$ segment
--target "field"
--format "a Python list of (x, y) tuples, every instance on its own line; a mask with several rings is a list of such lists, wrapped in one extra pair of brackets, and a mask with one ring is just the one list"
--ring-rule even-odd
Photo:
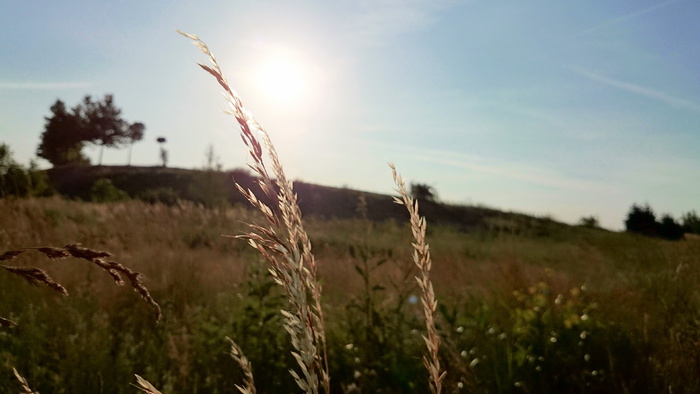
[[(0, 316), (16, 321), (19, 326), (0, 329), (0, 393), (17, 393), (20, 386), (11, 371), (14, 366), (40, 393), (133, 393), (134, 373), (143, 376), (164, 393), (234, 393), (244, 374), (229, 355), (228, 336), (237, 342), (251, 362), (258, 392), (298, 392), (298, 388), (287, 370), (296, 366), (279, 310), (286, 307), (286, 298), (272, 281), (265, 262), (245, 241), (221, 236), (243, 233), (246, 222), (259, 221), (258, 214), (241, 206), (211, 209), (184, 202), (170, 206), (132, 201), (99, 204), (50, 198), (0, 200), (0, 250), (79, 242), (88, 247), (113, 253), (113, 259), (146, 275), (145, 284), (164, 311), (162, 321), (155, 323), (153, 309), (127, 286), (119, 288), (103, 270), (77, 259), (51, 261), (39, 253), (26, 253), (7, 263), (44, 268), (71, 293), (66, 297), (43, 287), (33, 287), (12, 274), (0, 271)], [(447, 374), (444, 392), (508, 393), (527, 392), (691, 393), (700, 391), (700, 239), (672, 242), (581, 227), (568, 227), (536, 219), (518, 220), (489, 218), (489, 225), (467, 231), (448, 226), (427, 226), (433, 261), (432, 279), (439, 303), (437, 325), (441, 340), (440, 357)], [(304, 218), (320, 269), (332, 392), (427, 392), (428, 379), (421, 359), (425, 346), (421, 338), (424, 328), (411, 253), (411, 232), (407, 221), (313, 218)]]
[[(211, 65), (199, 65), (219, 82), (249, 152), (251, 172), (239, 191), (255, 209), (248, 209), (221, 180), (228, 176), (217, 171), (192, 172), (74, 167), (53, 171), (54, 188), (66, 196), (89, 197), (93, 202), (53, 198), (0, 199), (0, 221), (0, 393), (126, 393), (142, 389), (147, 393), (286, 393), (290, 392), (377, 393), (693, 393), (700, 392), (700, 265), (700, 240), (692, 238), (674, 242), (588, 227), (567, 226), (548, 219), (472, 207), (453, 207), (424, 199), (420, 207), (430, 222), (427, 232), (395, 171), (401, 209), (387, 196), (296, 183), (300, 201), (284, 173), (269, 136), (244, 108), (203, 41), (185, 33), (209, 58)], [(128, 278), (126, 286), (118, 286), (120, 273)], [(42, 268), (71, 294), (43, 274)], [(142, 285), (133, 269), (147, 278)], [(151, 191), (136, 190), (144, 186), (157, 187)]]

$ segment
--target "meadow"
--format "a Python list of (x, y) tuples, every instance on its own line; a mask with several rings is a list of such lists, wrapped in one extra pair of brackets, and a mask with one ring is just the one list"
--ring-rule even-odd
[[(244, 241), (220, 235), (246, 232), (245, 222), (259, 221), (259, 215), (243, 206), (213, 209), (185, 202), (170, 206), (133, 201), (99, 204), (54, 198), (44, 199), (0, 199), (0, 251), (29, 246), (60, 245), (73, 242), (114, 253), (114, 259), (147, 276), (145, 283), (164, 311), (162, 321), (156, 324), (151, 307), (129, 288), (117, 286), (101, 269), (75, 259), (52, 261), (39, 253), (19, 255), (12, 264), (43, 267), (71, 293), (66, 297), (44, 288), (35, 288), (14, 276), (0, 271), (0, 315), (18, 322), (18, 326), (0, 330), (0, 393), (17, 393), (19, 385), (12, 373), (13, 366), (31, 383), (32, 389), (44, 393), (135, 393), (133, 374), (144, 376), (164, 393), (234, 393), (244, 376), (230, 356), (226, 336), (234, 338), (252, 364), (258, 392), (298, 392), (297, 386), (287, 370), (295, 364), (279, 310), (285, 308), (286, 298), (272, 281), (262, 257)], [(699, 239), (674, 242), (581, 227), (555, 226), (533, 219), (529, 222), (500, 223), (467, 233), (448, 226), (429, 226), (428, 236), (433, 256), (432, 279), (440, 305), (437, 325), (441, 340), (441, 361), (447, 372), (444, 392), (646, 392), (691, 393), (700, 390)], [(420, 357), (423, 351), (422, 322), (407, 222), (309, 217), (305, 223), (320, 267), (332, 392), (427, 392), (427, 376)]]
[[(125, 393), (140, 390), (149, 393), (284, 393), (291, 392), (384, 393), (429, 392), (522, 393), (693, 393), (700, 391), (699, 239), (674, 242), (588, 227), (566, 226), (549, 219), (481, 210), (477, 222), (425, 224), (393, 167), (399, 202), (408, 210), (402, 215), (370, 215), (369, 195), (356, 192), (356, 216), (309, 215), (302, 221), (299, 204), (268, 135), (244, 108), (205, 44), (195, 36), (187, 35), (209, 58), (211, 66), (199, 65), (219, 82), (249, 152), (256, 189), (237, 188), (254, 209), (217, 203), (209, 206), (177, 200), (166, 203), (132, 200), (109, 181), (101, 178), (96, 189), (123, 200), (99, 203), (53, 198), (0, 199), (0, 324), (0, 393)], [(71, 295), (40, 273), (11, 267), (41, 267)], [(118, 273), (127, 275), (135, 291), (114, 284)], [(132, 269), (144, 275), (145, 290)], [(335, 202), (326, 199), (321, 205), (331, 209)], [(445, 208), (433, 202), (428, 211)], [(50, 286), (32, 288), (27, 281)]]

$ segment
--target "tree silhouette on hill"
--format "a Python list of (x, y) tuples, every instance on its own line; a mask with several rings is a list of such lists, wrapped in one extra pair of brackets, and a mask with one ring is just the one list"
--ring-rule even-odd
[(94, 101), (88, 94), (81, 103), (69, 110), (60, 99), (51, 108), (52, 115), (45, 118), (46, 122), (37, 151), (37, 155), (51, 162), (54, 166), (66, 164), (89, 164), (89, 159), (82, 154), (82, 149), (87, 142), (100, 147), (98, 166), (102, 161), (104, 147), (122, 147), (142, 139), (144, 134), (145, 126), (139, 122), (131, 124), (121, 117), (121, 110), (114, 103), (113, 95), (108, 94), (101, 100)]

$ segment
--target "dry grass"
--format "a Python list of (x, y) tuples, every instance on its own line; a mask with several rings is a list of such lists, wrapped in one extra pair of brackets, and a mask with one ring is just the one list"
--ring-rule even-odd
[(397, 172), (393, 164), (389, 163), (400, 197), (394, 197), (396, 203), (404, 205), (409, 213), (412, 233), (415, 241), (413, 245), (414, 249), (413, 260), (420, 272), (420, 277), (416, 277), (421, 293), (421, 302), (426, 324), (427, 336), (422, 336), (428, 349), (428, 356), (423, 358), (424, 364), (430, 376), (430, 388), (432, 393), (437, 394), (442, 393), (442, 383), (447, 373), (441, 369), (438, 355), (440, 344), (440, 338), (435, 327), (435, 318), (437, 307), (437, 302), (430, 277), (430, 273), (432, 264), (429, 245), (426, 241), (426, 219), (418, 214), (418, 202), (408, 195), (403, 178)]
[[(289, 370), (300, 388), (306, 393), (318, 393), (321, 387), (325, 393), (330, 392), (330, 376), (328, 370), (325, 330), (321, 302), (321, 287), (317, 278), (317, 268), (310, 241), (301, 221), (301, 214), (291, 182), (287, 178), (268, 134), (245, 108), (236, 92), (229, 85), (211, 51), (197, 36), (178, 32), (191, 39), (210, 60), (211, 66), (199, 64), (201, 68), (210, 73), (224, 90), (224, 95), (229, 105), (228, 113), (234, 116), (241, 130), (241, 137), (248, 148), (252, 162), (249, 166), (259, 177), (259, 186), (270, 205), (250, 191), (237, 186), (246, 199), (265, 217), (266, 225), (250, 224), (250, 231), (238, 237), (246, 239), (271, 265), (270, 271), (276, 282), (285, 289), (292, 311), (282, 311), (285, 321), (285, 326), (295, 350), (292, 354), (298, 363), (301, 373)], [(271, 162), (273, 178), (265, 163), (265, 155)]]
[[(71, 243), (62, 248), (50, 246), (36, 247), (30, 247), (7, 251), (0, 255), (0, 261), (9, 261), (28, 251), (36, 251), (41, 253), (52, 260), (61, 260), (72, 256), (89, 261), (108, 273), (118, 286), (126, 285), (121, 275), (126, 276), (132, 288), (147, 302), (152, 306), (155, 312), (155, 322), (159, 321), (162, 315), (161, 309), (158, 303), (154, 300), (149, 291), (143, 284), (143, 275), (115, 261), (108, 261), (104, 258), (111, 257), (112, 253), (82, 247), (79, 243)], [(24, 279), (34, 286), (44, 285), (63, 295), (69, 294), (65, 287), (56, 281), (43, 269), (32, 267), (0, 265), (3, 269)], [(16, 325), (16, 323), (8, 319), (0, 318), (0, 326)]]
[(227, 337), (227, 341), (230, 343), (231, 347), (230, 352), (230, 356), (239, 364), (243, 371), (245, 377), (244, 382), (245, 386), (236, 385), (236, 388), (243, 394), (256, 394), (256, 391), (254, 381), (254, 377), (252, 371), (252, 366), (249, 360), (245, 356), (241, 348), (231, 339)]
[(148, 394), (163, 394), (158, 390), (149, 382), (145, 379), (138, 375), (135, 375), (137, 382), (134, 386), (141, 391)]
[(20, 375), (18, 371), (14, 368), (13, 369), (13, 373), (16, 378), (20, 383), (21, 385), (21, 390), (20, 394), (39, 394), (39, 392), (33, 391), (29, 386), (29, 384), (25, 378)]

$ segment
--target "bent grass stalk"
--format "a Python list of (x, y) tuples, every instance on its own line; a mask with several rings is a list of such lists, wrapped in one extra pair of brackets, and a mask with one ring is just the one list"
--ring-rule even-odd
[(13, 369), (13, 373), (21, 385), (21, 390), (20, 394), (39, 394), (39, 392), (35, 391), (32, 390), (29, 386), (29, 384), (27, 380), (22, 376), (19, 373), (14, 367)]
[[(275, 281), (284, 288), (291, 305), (291, 311), (280, 311), (285, 319), (285, 327), (290, 335), (292, 344), (295, 350), (292, 354), (301, 369), (301, 375), (293, 370), (289, 370), (299, 387), (307, 393), (318, 393), (320, 385), (326, 393), (330, 393), (330, 377), (328, 371), (325, 331), (320, 299), (321, 289), (317, 279), (317, 266), (311, 250), (311, 243), (301, 221), (301, 213), (291, 182), (287, 178), (268, 134), (244, 107), (239, 96), (230, 86), (213, 55), (205, 43), (196, 36), (179, 31), (178, 32), (191, 40), (209, 59), (211, 66), (199, 63), (200, 67), (213, 76), (224, 90), (224, 95), (229, 105), (227, 113), (234, 116), (238, 123), (243, 141), (248, 148), (252, 163), (248, 165), (259, 177), (258, 185), (272, 207), (258, 198), (250, 189), (246, 190), (237, 184), (239, 190), (253, 206), (261, 212), (267, 221), (267, 225), (249, 224), (251, 232), (236, 237), (247, 239), (250, 245), (257, 249), (271, 265), (270, 271)], [(264, 150), (271, 163), (274, 179), (266, 167)]]
[(409, 196), (406, 190), (405, 182), (392, 163), (389, 163), (400, 197), (394, 197), (395, 202), (405, 206), (409, 213), (412, 233), (415, 241), (413, 245), (414, 249), (413, 256), (414, 262), (420, 271), (420, 277), (415, 277), (421, 290), (421, 301), (426, 323), (427, 337), (423, 335), (428, 351), (428, 356), (423, 357), (424, 364), (429, 374), (431, 392), (435, 394), (441, 393), (443, 380), (447, 373), (441, 370), (438, 354), (440, 341), (435, 325), (435, 314), (437, 307), (437, 302), (430, 277), (430, 272), (432, 263), (430, 254), (429, 245), (426, 241), (426, 219), (418, 215), (418, 202)]
[[(152, 306), (155, 312), (155, 319), (157, 324), (162, 316), (161, 308), (151, 295), (149, 291), (142, 283), (143, 275), (115, 261), (109, 261), (105, 258), (113, 256), (109, 252), (95, 250), (83, 247), (78, 243), (66, 244), (63, 248), (50, 246), (36, 247), (30, 247), (7, 251), (0, 255), (0, 261), (9, 261), (14, 259), (18, 256), (29, 251), (36, 251), (41, 253), (52, 260), (61, 260), (71, 257), (83, 259), (89, 261), (108, 273), (118, 286), (122, 286), (126, 284), (121, 275), (125, 276), (132, 287), (144, 300)], [(56, 282), (46, 271), (35, 267), (13, 266), (0, 264), (0, 268), (10, 273), (20, 276), (34, 286), (44, 285), (63, 295), (68, 295), (68, 291), (61, 284)], [(18, 324), (14, 321), (0, 317), (0, 327), (13, 326)]]

